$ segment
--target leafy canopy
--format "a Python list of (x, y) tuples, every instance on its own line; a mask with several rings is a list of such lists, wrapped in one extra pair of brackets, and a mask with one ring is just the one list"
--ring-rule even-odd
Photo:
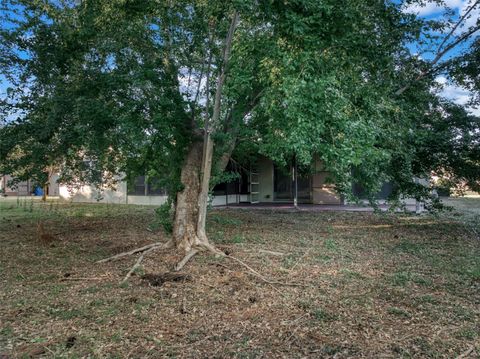
[[(467, 181), (472, 187), (479, 186), (479, 122), (462, 108), (439, 98), (433, 90), (438, 63), (425, 61), (411, 54), (406, 45), (429, 40), (425, 35), (439, 29), (439, 24), (423, 20), (402, 11), (402, 5), (395, 1), (357, 0), (312, 0), (186, 1), (92, 0), (77, 1), (3, 0), (0, 36), (0, 68), (10, 86), (0, 105), (3, 121), (0, 131), (0, 173), (14, 173), (19, 179), (34, 178), (44, 183), (46, 168), (53, 167), (59, 170), (63, 182), (113, 183), (120, 173), (130, 177), (145, 173), (159, 178), (172, 194), (181, 188), (179, 173), (189, 145), (201, 137), (205, 119), (211, 111), (216, 78), (222, 65), (222, 47), (233, 11), (241, 18), (235, 36), (222, 99), (221, 121), (212, 125), (217, 161), (232, 152), (236, 159), (248, 158), (249, 153), (261, 153), (281, 163), (295, 156), (301, 165), (309, 165), (315, 154), (319, 156), (340, 190), (348, 194), (354, 182), (361, 184), (372, 196), (387, 179), (395, 184), (394, 198), (404, 194), (425, 197), (429, 192), (413, 180), (415, 176), (424, 177), (433, 172), (451, 174), (455, 181)], [(470, 51), (442, 66), (459, 83), (478, 92), (478, 40)], [(409, 90), (399, 93), (398, 89), (406, 86)]]

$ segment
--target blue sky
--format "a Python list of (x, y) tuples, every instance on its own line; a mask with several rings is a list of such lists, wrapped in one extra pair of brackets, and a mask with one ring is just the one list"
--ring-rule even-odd
[[(426, 19), (441, 20), (445, 17), (447, 7), (453, 10), (456, 13), (454, 19), (457, 20), (463, 15), (472, 4), (474, 0), (444, 0), (443, 5), (433, 2), (427, 2), (424, 7), (416, 5), (404, 8), (405, 12), (416, 14), (418, 16)], [(471, 94), (466, 90), (447, 81), (446, 76), (439, 75), (436, 81), (444, 86), (441, 95), (459, 104), (464, 105), (467, 103)], [(480, 6), (477, 6), (470, 14), (469, 18), (465, 21), (463, 26), (458, 29), (454, 34), (457, 34), (463, 30), (475, 24), (480, 17)], [(471, 42), (467, 42), (448, 53), (445, 59), (457, 55), (466, 49)], [(433, 52), (421, 54), (422, 58), (431, 59), (433, 56)], [(470, 106), (469, 110), (480, 117), (480, 108), (471, 108)], [(410, 49), (415, 52), (414, 44)]]

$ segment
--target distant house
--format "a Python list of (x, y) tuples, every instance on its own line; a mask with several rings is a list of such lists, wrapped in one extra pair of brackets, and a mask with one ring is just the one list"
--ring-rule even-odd
[[(13, 178), (13, 177), (9, 175), (0, 176), (0, 195), (7, 196), (29, 196), (33, 195), (36, 187), (37, 187), (34, 182), (29, 180), (20, 182), (14, 186), (8, 185)], [(47, 196), (59, 196), (59, 192), (60, 188), (56, 180), (58, 176), (53, 176), (47, 189)]]
[[(334, 184), (328, 182), (329, 174), (323, 167), (321, 161), (315, 160), (313, 164), (313, 170), (306, 173), (296, 170), (294, 163), (285, 168), (277, 166), (274, 162), (266, 157), (260, 156), (254, 165), (246, 169), (230, 162), (229, 169), (238, 173), (238, 178), (234, 181), (215, 186), (211, 200), (212, 206), (221, 206), (248, 203), (256, 204), (261, 203), (321, 204), (326, 205), (343, 205), (347, 202), (336, 190)], [(86, 185), (75, 189), (70, 189), (66, 186), (60, 186), (60, 196), (65, 199), (71, 200), (75, 202), (92, 202), (115, 203), (147, 205), (160, 205), (166, 202), (167, 196), (165, 191), (148, 183), (150, 182), (143, 176), (137, 178), (133, 184), (129, 185), (125, 182), (119, 182), (115, 190), (108, 189), (100, 192), (91, 186)], [(377, 196), (380, 203), (384, 202), (393, 189), (387, 182)], [(362, 189), (355, 185), (352, 191), (361, 198)], [(416, 205), (415, 199), (404, 199), (406, 205)]]
[(33, 184), (29, 181), (20, 182), (15, 186), (10, 186), (9, 183), (13, 177), (6, 175), (0, 177), (0, 194), (6, 196), (30, 196), (33, 192)]

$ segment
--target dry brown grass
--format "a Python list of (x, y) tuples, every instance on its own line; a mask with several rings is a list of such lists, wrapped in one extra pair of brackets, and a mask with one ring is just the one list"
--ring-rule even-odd
[[(205, 255), (198, 256), (184, 269), (190, 274), (186, 279), (153, 286), (141, 278), (142, 274), (159, 274), (169, 271), (180, 257), (175, 252), (155, 252), (146, 257), (141, 270), (125, 285), (118, 284), (134, 262), (134, 257), (111, 263), (95, 264), (96, 260), (166, 237), (161, 232), (153, 233), (147, 230), (153, 218), (153, 209), (145, 207), (20, 203), (0, 203), (0, 353), (13, 357), (32, 355), (62, 358), (88, 357), (135, 358), (185, 357), (190, 358), (258, 357), (367, 358), (453, 358), (465, 352), (472, 358), (479, 356), (480, 306), (480, 243), (463, 219), (462, 213), (451, 213), (440, 216), (379, 215), (370, 213), (287, 213), (266, 211), (216, 210), (210, 213), (208, 227), (210, 237), (219, 247), (246, 262), (265, 276), (279, 281), (302, 283), (307, 287), (272, 286), (259, 281), (234, 262)], [(43, 218), (46, 231), (50, 231), (57, 240), (51, 245), (41, 244), (36, 238), (36, 222)], [(261, 250), (283, 252), (283, 256), (270, 254)]]

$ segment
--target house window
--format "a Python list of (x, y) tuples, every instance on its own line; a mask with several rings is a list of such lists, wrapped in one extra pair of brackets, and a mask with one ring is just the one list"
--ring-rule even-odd
[(217, 183), (213, 189), (213, 193), (215, 196), (224, 195), (227, 193), (227, 184), (225, 183)]
[(147, 195), (152, 196), (156, 196), (165, 195), (167, 194), (165, 189), (161, 187), (159, 180), (154, 178), (150, 178), (146, 184), (147, 191)]
[(128, 194), (130, 195), (145, 196), (146, 194), (145, 176), (140, 176), (136, 178), (133, 184), (129, 183), (128, 186)]
[(213, 189), (213, 195), (216, 196), (236, 194), (240, 194), (240, 189), (239, 189), (241, 185), (240, 179), (236, 179), (236, 180), (230, 182), (217, 184)]
[(138, 176), (133, 183), (128, 183), (128, 195), (143, 196), (157, 196), (166, 195), (165, 189), (160, 186), (158, 179), (152, 178), (149, 179), (145, 176)]

